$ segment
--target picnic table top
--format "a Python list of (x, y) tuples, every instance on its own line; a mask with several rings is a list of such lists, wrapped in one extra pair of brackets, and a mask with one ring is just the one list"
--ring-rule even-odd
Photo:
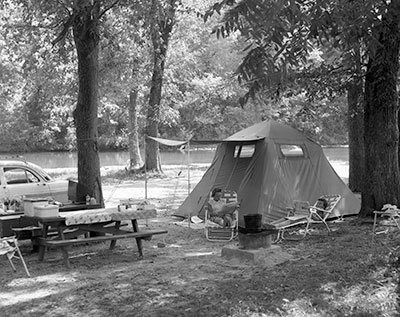
[(65, 225), (69, 226), (70, 225), (87, 224), (104, 222), (111, 221), (120, 221), (125, 220), (140, 219), (155, 218), (157, 214), (155, 207), (151, 205), (146, 205), (149, 207), (144, 207), (144, 209), (132, 208), (122, 209), (120, 212), (118, 207), (102, 208), (98, 209), (86, 210), (71, 211), (65, 212), (60, 212), (58, 217), (35, 217), (39, 222), (46, 223), (65, 222)]

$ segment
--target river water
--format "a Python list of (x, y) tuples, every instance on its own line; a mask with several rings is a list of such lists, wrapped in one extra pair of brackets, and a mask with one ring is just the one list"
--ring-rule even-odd
[[(66, 168), (77, 168), (77, 156), (76, 152), (41, 152), (39, 153), (27, 153), (23, 155), (23, 158), (29, 161), (37, 164), (45, 169)], [(344, 147), (331, 147), (322, 149), (333, 167), (339, 175), (340, 177), (344, 178), (348, 177), (348, 148)], [(129, 161), (129, 152), (100, 152), (100, 160), (101, 166), (126, 166)], [(188, 156), (184, 153), (177, 151), (173, 152), (161, 152), (161, 165), (186, 165), (188, 162)], [(190, 164), (210, 164), (214, 156), (214, 150), (209, 149), (207, 150), (192, 150), (190, 153)], [(8, 157), (12, 157), (12, 155), (0, 155), (0, 158)]]

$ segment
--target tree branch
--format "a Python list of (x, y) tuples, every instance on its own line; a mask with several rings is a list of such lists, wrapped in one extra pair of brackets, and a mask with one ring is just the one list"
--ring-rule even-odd
[(103, 10), (103, 12), (101, 12), (98, 19), (100, 19), (104, 14), (115, 6), (120, 0), (115, 0), (112, 4)]
[(66, 22), (64, 23), (63, 28), (60, 33), (54, 41), (52, 41), (52, 45), (54, 46), (55, 45), (59, 42), (64, 39), (68, 31), (68, 30), (72, 25), (73, 21), (75, 17), (75, 14), (71, 14)]

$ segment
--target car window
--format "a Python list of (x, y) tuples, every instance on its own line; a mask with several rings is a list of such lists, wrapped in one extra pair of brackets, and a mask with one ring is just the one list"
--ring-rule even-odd
[(36, 172), (44, 179), (49, 182), (53, 181), (53, 180), (42, 168), (35, 164), (31, 163), (29, 163), (29, 166)]
[(7, 184), (20, 184), (31, 183), (35, 183), (39, 182), (39, 179), (32, 173), (28, 170), (21, 168), (6, 167), (5, 169), (4, 167), (4, 174), (6, 181)]

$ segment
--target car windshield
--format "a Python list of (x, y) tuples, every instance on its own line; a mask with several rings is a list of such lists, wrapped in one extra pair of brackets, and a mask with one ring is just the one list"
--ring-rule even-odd
[(53, 181), (53, 180), (42, 168), (37, 165), (32, 163), (28, 163), (28, 167), (29, 166), (36, 172), (41, 176), (47, 181)]

